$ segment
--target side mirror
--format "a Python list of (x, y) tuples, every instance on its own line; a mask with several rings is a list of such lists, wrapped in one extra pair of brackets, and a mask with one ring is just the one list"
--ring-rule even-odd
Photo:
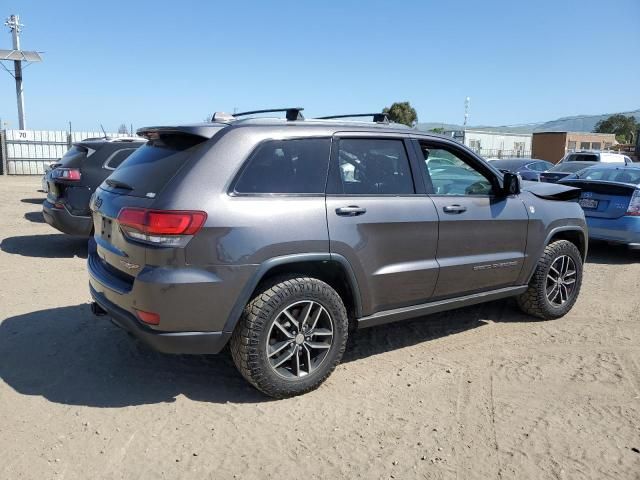
[(519, 194), (521, 190), (520, 179), (519, 175), (515, 173), (511, 172), (505, 172), (503, 179), (503, 192), (505, 196), (514, 195)]

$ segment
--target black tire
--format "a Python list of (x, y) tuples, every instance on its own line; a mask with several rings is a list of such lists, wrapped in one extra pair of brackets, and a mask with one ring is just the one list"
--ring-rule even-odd
[[(583, 263), (581, 255), (575, 244), (565, 240), (560, 240), (547, 245), (540, 259), (526, 291), (516, 298), (520, 309), (527, 314), (547, 320), (561, 317), (568, 313), (575, 303), (579, 294), (582, 281)], [(553, 282), (549, 280), (549, 275), (555, 275), (551, 268), (562, 256), (571, 258), (575, 267), (575, 280), (572, 290), (563, 303), (559, 304), (552, 302), (548, 297), (548, 286), (553, 290)]]
[[(277, 278), (262, 287), (245, 308), (241, 318), (233, 333), (230, 344), (233, 361), (244, 378), (256, 388), (267, 395), (277, 398), (284, 398), (303, 394), (315, 389), (326, 380), (341, 360), (345, 349), (348, 335), (348, 320), (345, 307), (338, 293), (326, 283), (314, 278), (295, 276)], [(315, 367), (303, 376), (295, 376), (295, 370), (291, 370), (291, 378), (284, 377), (270, 361), (268, 355), (268, 349), (272, 347), (270, 333), (277, 319), (282, 322), (284, 311), (304, 302), (323, 307), (329, 319), (323, 318), (332, 324), (332, 335), (328, 351)], [(295, 340), (290, 348), (303, 351), (299, 355), (306, 355), (311, 349), (304, 350)], [(296, 367), (300, 375), (300, 363)], [(290, 324), (291, 329), (296, 329)]]

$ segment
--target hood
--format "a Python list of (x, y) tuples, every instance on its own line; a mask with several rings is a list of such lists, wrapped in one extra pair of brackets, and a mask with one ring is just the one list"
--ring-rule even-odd
[(566, 201), (567, 200), (577, 200), (580, 196), (580, 189), (561, 184), (540, 182), (522, 181), (521, 184), (521, 188), (523, 191), (527, 191), (540, 198), (552, 200)]

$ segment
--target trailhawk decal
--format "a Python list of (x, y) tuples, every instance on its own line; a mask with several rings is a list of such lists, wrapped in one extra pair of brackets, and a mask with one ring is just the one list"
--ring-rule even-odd
[(502, 262), (490, 264), (481, 265), (477, 265), (473, 267), (473, 271), (501, 268), (516, 266), (518, 265), (518, 261), (508, 261), (506, 262)]

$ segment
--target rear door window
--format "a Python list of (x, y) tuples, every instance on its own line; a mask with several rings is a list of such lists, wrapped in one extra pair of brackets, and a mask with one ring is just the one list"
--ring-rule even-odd
[(337, 194), (372, 195), (402, 195), (416, 193), (404, 141), (399, 139), (349, 138), (343, 138), (339, 140), (338, 153), (338, 177)]
[(331, 142), (331, 138), (301, 138), (303, 139), (271, 140), (261, 143), (247, 161), (234, 188), (234, 192), (240, 194), (324, 194), (325, 188)]
[(111, 184), (103, 183), (101, 187), (128, 195), (154, 198), (157, 193), (161, 191), (185, 163), (190, 156), (207, 138), (191, 134), (173, 133), (158, 133), (145, 144), (137, 149), (123, 161), (119, 168), (112, 173), (108, 179)]

